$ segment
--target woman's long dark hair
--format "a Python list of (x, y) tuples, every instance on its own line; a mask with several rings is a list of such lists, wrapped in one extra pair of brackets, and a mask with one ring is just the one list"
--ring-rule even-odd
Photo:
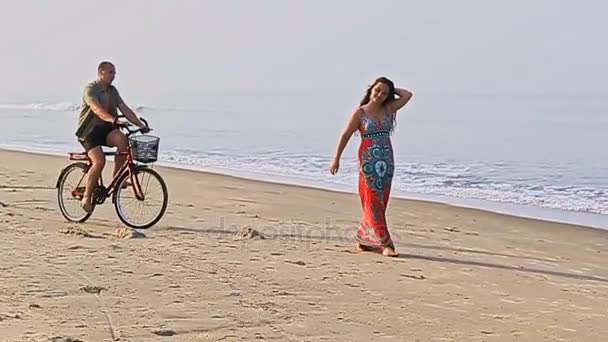
[(364, 97), (360, 103), (361, 106), (367, 104), (369, 101), (371, 96), (371, 92), (374, 87), (379, 83), (384, 83), (389, 88), (387, 97), (381, 105), (385, 105), (387, 102), (395, 100), (395, 87), (393, 82), (387, 78), (385, 77), (380, 77), (375, 80), (371, 86), (369, 86)]
[[(386, 98), (381, 105), (385, 106), (387, 103), (396, 99), (395, 94), (395, 87), (392, 81), (385, 77), (379, 77), (374, 81), (372, 85), (368, 87), (365, 95), (359, 104), (362, 106), (368, 103), (370, 100), (372, 90), (378, 83), (382, 83), (386, 85), (389, 89), (388, 90), (388, 94)], [(392, 115), (393, 129), (396, 124), (396, 117), (395, 113), (389, 113)]]

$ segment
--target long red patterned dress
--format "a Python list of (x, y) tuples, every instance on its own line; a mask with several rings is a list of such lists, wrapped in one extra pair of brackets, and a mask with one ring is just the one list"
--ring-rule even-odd
[(358, 157), (360, 165), (359, 170), (359, 191), (363, 212), (360, 226), (355, 238), (358, 243), (366, 247), (381, 249), (387, 247), (394, 247), (386, 222), (386, 212), (390, 194), (394, 168), (394, 161), (393, 150), (390, 138), (393, 124), (393, 114), (386, 113), (383, 119), (378, 121), (368, 116), (363, 110), (361, 126), (358, 128), (361, 135), (361, 143), (359, 148)]

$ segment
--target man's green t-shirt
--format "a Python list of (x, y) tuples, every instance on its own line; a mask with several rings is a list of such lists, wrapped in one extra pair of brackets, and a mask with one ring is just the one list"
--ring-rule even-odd
[(118, 114), (118, 106), (123, 103), (123, 101), (117, 89), (111, 85), (105, 90), (101, 83), (98, 79), (97, 81), (90, 82), (85, 88), (83, 94), (83, 104), (78, 119), (78, 127), (75, 135), (81, 140), (85, 140), (94, 127), (100, 125), (105, 122), (95, 114), (91, 108), (91, 104), (94, 100), (111, 115), (117, 118)]

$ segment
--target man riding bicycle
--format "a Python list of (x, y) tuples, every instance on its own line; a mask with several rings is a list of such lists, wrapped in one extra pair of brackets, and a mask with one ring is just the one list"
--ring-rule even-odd
[[(116, 88), (112, 85), (116, 72), (115, 66), (111, 62), (103, 61), (98, 65), (98, 79), (86, 85), (83, 96), (83, 104), (79, 116), (76, 134), (91, 161), (91, 166), (87, 175), (86, 188), (81, 203), (82, 208), (89, 213), (93, 211), (92, 194), (105, 165), (106, 159), (101, 146), (117, 147), (119, 152), (128, 152), (128, 143), (126, 135), (118, 128), (118, 109), (127, 120), (140, 128), (143, 133), (149, 132), (149, 129), (129, 107), (125, 104)], [(119, 170), (126, 161), (126, 155), (116, 153), (115, 160), (114, 176)]]

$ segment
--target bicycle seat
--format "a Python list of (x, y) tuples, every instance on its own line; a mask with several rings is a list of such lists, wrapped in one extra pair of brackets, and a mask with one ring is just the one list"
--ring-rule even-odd
[(72, 160), (87, 160), (89, 159), (86, 153), (87, 152), (69, 152), (69, 159)]

